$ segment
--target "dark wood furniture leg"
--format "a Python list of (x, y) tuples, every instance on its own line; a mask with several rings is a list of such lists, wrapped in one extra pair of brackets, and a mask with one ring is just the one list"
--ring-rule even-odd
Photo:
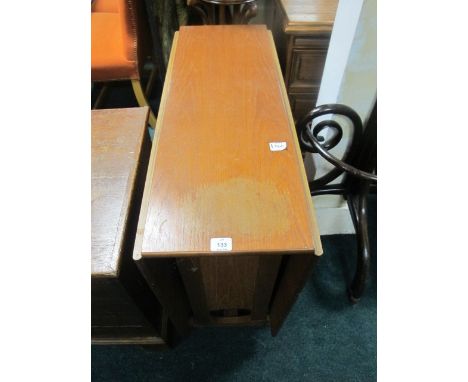
[(171, 259), (155, 259), (151, 261), (140, 259), (135, 260), (139, 269), (149, 286), (160, 302), (168, 316), (171, 322), (180, 336), (187, 336), (190, 332), (189, 320), (191, 315), (191, 311), (186, 294), (175, 265)]
[(366, 181), (358, 193), (348, 197), (348, 203), (356, 233), (357, 246), (356, 269), (354, 278), (348, 290), (349, 297), (352, 303), (357, 303), (362, 295), (365, 288), (367, 278), (368, 278), (370, 266), (370, 249), (368, 233), (367, 206), (367, 197), (369, 193), (369, 185)]
[(300, 292), (303, 288), (314, 266), (318, 260), (318, 257), (313, 255), (305, 255), (299, 254), (288, 256), (282, 275), (279, 278), (279, 282), (271, 304), (270, 313), (270, 323), (272, 336), (276, 336), (298, 296)]
[(203, 278), (201, 272), (200, 258), (179, 258), (176, 260), (177, 266), (181, 276), (190, 303), (194, 318), (196, 324), (206, 325), (211, 323), (211, 319), (208, 308), (204, 288), (202, 287), (203, 283)]

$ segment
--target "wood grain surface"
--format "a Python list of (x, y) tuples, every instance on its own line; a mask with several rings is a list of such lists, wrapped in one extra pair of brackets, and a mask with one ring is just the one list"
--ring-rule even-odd
[[(263, 26), (197, 26), (181, 28), (174, 44), (171, 67), (166, 78), (165, 87), (158, 120), (157, 133), (152, 149), (150, 168), (146, 184), (139, 229), (141, 248), (136, 248), (136, 256), (151, 257), (210, 255), (210, 238), (231, 237), (233, 242), (232, 252), (215, 252), (219, 255), (241, 253), (322, 253), (313, 209), (285, 89), (270, 32)], [(270, 151), (269, 142), (287, 142), (287, 150), (275, 152)]]
[(92, 110), (92, 190), (92, 237), (91, 250), (92, 256), (91, 271), (93, 276), (117, 276), (124, 237), (125, 228), (129, 214), (129, 207), (135, 182), (137, 164), (142, 146), (149, 107), (101, 110)]
[(161, 306), (145, 283), (131, 257), (150, 150), (150, 141), (146, 128), (146, 124), (149, 108), (98, 110), (92, 111), (92, 239), (91, 300), (91, 335), (93, 344), (129, 344), (164, 345), (167, 340), (167, 324)]
[(307, 33), (313, 31), (330, 31), (332, 30), (338, 4), (338, 0), (276, 0), (281, 6), (286, 16), (286, 19), (284, 25), (284, 30), (287, 32), (305, 32)]

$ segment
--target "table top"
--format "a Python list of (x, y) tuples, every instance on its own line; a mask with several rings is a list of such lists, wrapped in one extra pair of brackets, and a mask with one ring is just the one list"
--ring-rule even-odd
[(283, 26), (285, 32), (296, 33), (307, 33), (316, 31), (331, 32), (333, 26), (338, 4), (338, 0), (277, 0), (280, 4), (286, 16), (285, 22)]
[(129, 212), (130, 201), (134, 185), (138, 160), (142, 145), (144, 134), (146, 134), (146, 122), (148, 115), (148, 107), (135, 108), (100, 110), (93, 110), (91, 114), (92, 126), (92, 237), (91, 245), (92, 261), (92, 272), (93, 276), (117, 275), (125, 226)]
[[(134, 258), (206, 255), (212, 255), (213, 238), (227, 238), (232, 240), (232, 250), (224, 252), (215, 252), (220, 255), (253, 253), (266, 254), (277, 252), (322, 254), (321, 244), (290, 108), (271, 33), (262, 25), (182, 26), (174, 39), (151, 154), (135, 245)], [(286, 142), (286, 150), (270, 151), (271, 142)]]

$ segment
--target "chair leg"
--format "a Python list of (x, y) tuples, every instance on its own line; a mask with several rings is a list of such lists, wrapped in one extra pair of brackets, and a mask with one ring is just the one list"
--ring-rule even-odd
[(156, 68), (153, 63), (150, 73), (150, 74), (145, 90), (145, 96), (149, 98), (150, 94), (151, 94), (152, 90), (156, 77), (156, 72), (157, 72)]
[(108, 92), (108, 85), (106, 84), (104, 84), (99, 93), (94, 104), (93, 103), (92, 110), (93, 110), (101, 108), (101, 106)]
[(147, 100), (140, 81), (138, 80), (131, 80), (132, 85), (135, 96), (140, 107), (141, 106), (146, 106), (150, 107), (149, 121), (150, 127), (154, 128), (156, 124), (156, 118)]
[(361, 297), (365, 288), (367, 278), (369, 273), (370, 265), (370, 249), (368, 233), (367, 208), (367, 203), (368, 187), (364, 187), (357, 196), (351, 196), (352, 202), (348, 204), (352, 210), (353, 219), (356, 228), (357, 250), (357, 266), (355, 275), (348, 291), (350, 299), (352, 303), (357, 303)]

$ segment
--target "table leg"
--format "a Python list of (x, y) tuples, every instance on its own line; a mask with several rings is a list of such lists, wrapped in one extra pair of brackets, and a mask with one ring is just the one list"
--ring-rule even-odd
[(136, 260), (137, 266), (151, 289), (159, 301), (177, 331), (181, 336), (185, 336), (189, 334), (190, 330), (189, 322), (190, 318), (190, 306), (186, 294), (175, 265), (171, 259), (165, 259)]
[(287, 260), (275, 295), (272, 302), (270, 312), (270, 323), (272, 335), (276, 336), (298, 296), (305, 284), (314, 266), (318, 259), (318, 256), (311, 254), (297, 254), (295, 255), (290, 255)]

